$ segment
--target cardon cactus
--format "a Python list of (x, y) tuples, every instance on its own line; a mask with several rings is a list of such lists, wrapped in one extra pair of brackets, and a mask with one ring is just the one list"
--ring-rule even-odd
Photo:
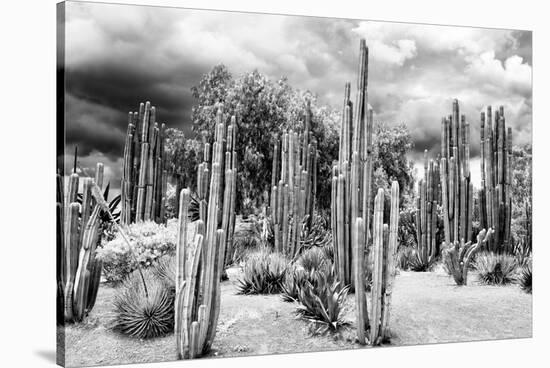
[(438, 222), (437, 209), (440, 204), (441, 193), (439, 156), (436, 160), (428, 160), (427, 150), (424, 151), (424, 177), (419, 181), (416, 200), (416, 233), (417, 243), (414, 262), (413, 260), (413, 269), (420, 271), (428, 270), (439, 254), (439, 244), (437, 240), (438, 232)]
[(121, 190), (121, 220), (123, 225), (138, 221), (149, 220), (157, 222), (164, 222), (167, 178), (165, 144), (164, 136), (165, 124), (159, 125), (156, 120), (156, 108), (149, 101), (139, 104), (139, 112), (128, 112), (128, 126), (124, 151)]
[(58, 255), (58, 310), (63, 310), (63, 321), (68, 322), (80, 322), (94, 306), (99, 286), (102, 267), (102, 263), (95, 258), (97, 244), (100, 240), (100, 216), (101, 208), (92, 194), (93, 185), (101, 187), (103, 180), (103, 164), (97, 163), (95, 179), (84, 178), (82, 200), (81, 205), (77, 201), (77, 192), (79, 184), (79, 175), (73, 172), (68, 178), (67, 192), (63, 193), (63, 179), (59, 173), (56, 181), (58, 186), (57, 205), (58, 233), (57, 237)]
[(444, 266), (447, 271), (453, 278), (457, 285), (462, 286), (467, 284), (467, 278), (469, 266), (472, 259), (476, 252), (484, 246), (491, 238), (494, 231), (490, 228), (487, 232), (484, 228), (477, 236), (477, 242), (473, 243), (470, 241), (465, 243), (463, 239), (459, 242), (455, 242), (444, 248), (442, 252), (443, 254)]
[(176, 348), (179, 359), (198, 358), (209, 351), (215, 336), (220, 304), (220, 279), (223, 269), (226, 250), (231, 248), (234, 219), (237, 160), (235, 149), (237, 124), (234, 115), (231, 119), (231, 123), (227, 127), (222, 105), (218, 109), (215, 139), (210, 156), (209, 143), (205, 144), (205, 161), (198, 166), (198, 193), (200, 200), (200, 218), (197, 222), (197, 230), (192, 239), (188, 233), (188, 216), (190, 196), (190, 189), (183, 189), (180, 196), (177, 250), (175, 318)]
[(485, 112), (481, 113), (480, 139), (481, 145), (481, 188), (479, 192), (479, 207), (481, 227), (494, 229), (494, 236), (486, 244), (487, 250), (494, 252), (508, 252), (512, 250), (513, 246), (511, 235), (512, 200), (511, 196), (512, 174), (511, 166), (512, 162), (512, 132), (510, 127), (506, 130), (503, 106), (494, 111), (494, 125), (492, 110), (490, 105)]
[(389, 326), (391, 298), (396, 269), (397, 242), (399, 214), (399, 184), (394, 180), (391, 189), (390, 216), (390, 225), (383, 224), (384, 208), (384, 190), (380, 188), (375, 198), (372, 230), (373, 236), (373, 269), (370, 302), (368, 304), (365, 292), (364, 250), (366, 246), (366, 230), (365, 223), (361, 217), (355, 217), (353, 232), (355, 293), (356, 305), (357, 339), (360, 344), (366, 344), (366, 334), (370, 345), (377, 345), (390, 338)]
[(365, 236), (368, 244), (371, 213), (370, 212), (373, 157), (372, 137), (373, 129), (373, 111), (368, 107), (367, 98), (368, 52), (365, 40), (360, 40), (360, 49), (359, 73), (357, 85), (357, 95), (354, 115), (352, 112), (354, 107), (350, 99), (350, 84), (346, 83), (342, 123), (340, 133), (339, 160), (333, 166), (331, 209), (331, 216), (334, 250), (335, 267), (339, 279), (344, 285), (354, 284), (353, 276), (352, 238), (353, 222), (355, 218), (362, 217), (365, 224)]
[(311, 131), (311, 114), (310, 101), (306, 102), (306, 114), (303, 134), (299, 134), (291, 130), (283, 134), (282, 142), (277, 140), (274, 147), (270, 207), (270, 214), (274, 232), (274, 249), (293, 258), (300, 252), (300, 235), (304, 218), (307, 227), (311, 227), (317, 184), (317, 142)]
[(459, 114), (459, 105), (458, 100), (453, 100), (452, 115), (442, 118), (441, 141), (441, 151), (440, 174), (441, 185), (443, 222), (445, 235), (445, 244), (468, 242), (472, 239), (473, 197), (473, 187), (470, 172), (470, 128), (465, 116)]

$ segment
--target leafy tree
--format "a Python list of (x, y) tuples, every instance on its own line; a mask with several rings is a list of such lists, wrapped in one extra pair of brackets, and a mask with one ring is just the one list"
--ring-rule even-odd
[(532, 191), (532, 146), (530, 144), (522, 146), (513, 146), (512, 153), (513, 160), (511, 165), (512, 169), (512, 233), (515, 238), (523, 238), (527, 236), (528, 226), (526, 222), (528, 214), (531, 217)]

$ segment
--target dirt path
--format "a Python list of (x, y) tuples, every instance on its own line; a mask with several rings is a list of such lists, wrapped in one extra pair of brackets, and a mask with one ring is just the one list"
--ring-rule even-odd
[[(391, 346), (509, 338), (531, 337), (532, 331), (532, 297), (524, 293), (515, 285), (503, 287), (482, 286), (472, 281), (468, 287), (457, 287), (448, 276), (441, 272), (423, 273), (402, 272), (396, 279), (390, 325), (393, 335)], [(309, 323), (295, 317), (295, 304), (282, 301), (280, 295), (265, 295), (245, 296), (236, 294), (236, 284), (240, 270), (236, 268), (228, 271), (230, 279), (222, 283), (222, 298), (218, 330), (210, 357), (222, 357), (359, 348), (354, 342), (355, 333), (354, 322), (353, 295), (349, 295), (345, 308), (345, 319), (352, 324), (337, 335), (313, 336), (309, 333)], [(112, 301), (117, 289), (101, 285), (96, 306), (86, 323), (66, 328), (66, 340), (67, 366), (97, 365), (165, 361), (176, 360), (174, 335), (150, 340), (137, 340), (114, 333), (109, 328), (112, 315)], [(475, 274), (471, 274), (470, 280), (475, 280)]]

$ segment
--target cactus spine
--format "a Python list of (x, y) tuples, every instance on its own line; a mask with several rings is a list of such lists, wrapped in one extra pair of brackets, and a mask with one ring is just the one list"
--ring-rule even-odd
[(97, 163), (95, 180), (84, 178), (82, 200), (81, 205), (77, 201), (77, 192), (79, 184), (79, 175), (73, 172), (68, 179), (67, 191), (63, 194), (63, 179), (59, 173), (57, 177), (57, 206), (59, 267), (58, 286), (58, 308), (63, 310), (63, 319), (67, 322), (80, 322), (94, 306), (100, 281), (102, 262), (95, 259), (96, 247), (99, 241), (100, 208), (93, 197), (91, 192), (94, 181), (101, 188), (103, 180), (103, 164)]
[(210, 155), (210, 143), (205, 143), (205, 160), (198, 167), (198, 194), (200, 202), (200, 218), (197, 222), (197, 230), (189, 244), (188, 214), (190, 195), (189, 189), (183, 189), (180, 196), (177, 250), (175, 321), (177, 352), (179, 359), (190, 359), (199, 357), (209, 350), (214, 340), (220, 304), (220, 277), (223, 270), (226, 249), (231, 249), (235, 221), (234, 217), (236, 182), (236, 154), (235, 149), (237, 124), (234, 115), (231, 119), (230, 125), (227, 127), (221, 104), (218, 109), (214, 143)]
[(487, 245), (488, 250), (493, 252), (510, 251), (513, 245), (511, 239), (511, 226), (512, 200), (511, 195), (512, 173), (511, 167), (512, 161), (512, 133), (510, 128), (506, 131), (504, 112), (503, 106), (494, 111), (494, 126), (492, 110), (490, 105), (485, 112), (481, 112), (481, 124), (480, 129), (481, 143), (481, 187), (479, 194), (480, 223), (483, 228), (491, 228), (495, 230), (494, 237), (488, 240)]
[(424, 151), (424, 177), (419, 181), (418, 185), (416, 203), (416, 231), (417, 237), (416, 260), (419, 269), (427, 269), (433, 264), (439, 252), (439, 244), (437, 240), (438, 230), (438, 226), (437, 207), (441, 205), (440, 163), (439, 157), (435, 160), (428, 160), (427, 150)]
[(121, 190), (121, 221), (123, 225), (138, 221), (149, 220), (159, 222), (164, 222), (164, 210), (167, 176), (167, 172), (165, 167), (166, 155), (164, 147), (164, 124), (159, 125), (156, 121), (156, 109), (149, 101), (140, 104), (138, 112), (128, 112), (128, 127), (124, 151)]
[(464, 116), (459, 114), (459, 105), (458, 100), (454, 99), (451, 115), (442, 119), (440, 176), (442, 193), (442, 207), (445, 238), (445, 244), (449, 245), (464, 240), (466, 243), (472, 239), (473, 195), (473, 187), (470, 176), (470, 132), (469, 125)]
[(353, 115), (353, 104), (350, 99), (350, 83), (346, 84), (340, 137), (339, 160), (333, 166), (331, 215), (336, 273), (343, 284), (353, 284), (352, 235), (353, 219), (360, 217), (364, 218), (365, 230), (365, 239), (369, 240), (370, 209), (370, 199), (373, 159), (372, 140), (373, 126), (372, 109), (368, 108), (367, 97), (368, 59), (368, 50), (365, 40), (360, 41), (360, 50), (359, 73), (357, 84), (357, 94), (355, 111)]
[(293, 257), (300, 253), (300, 234), (303, 222), (306, 227), (310, 227), (314, 208), (316, 190), (317, 150), (317, 142), (311, 131), (311, 113), (310, 102), (307, 100), (304, 131), (301, 135), (291, 130), (283, 133), (282, 141), (277, 141), (274, 145), (270, 207), (270, 213), (274, 231), (274, 250)]

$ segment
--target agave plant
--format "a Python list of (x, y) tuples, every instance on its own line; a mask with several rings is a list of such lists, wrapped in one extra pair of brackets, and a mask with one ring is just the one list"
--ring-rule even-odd
[(478, 276), (481, 283), (492, 285), (505, 285), (514, 282), (516, 278), (517, 265), (516, 260), (512, 255), (506, 254), (500, 254), (485, 252), (478, 255), (475, 262), (475, 267), (478, 272)]
[[(112, 221), (119, 223), (120, 217), (120, 209), (118, 209), (121, 200), (121, 196), (120, 194), (116, 196), (109, 202), (108, 202), (108, 198), (110, 189), (110, 181), (106, 186), (103, 193), (103, 197), (104, 201), (108, 203), (108, 214), (104, 210), (100, 214), (100, 219), (102, 224), (106, 224)], [(82, 205), (83, 196), (80, 192), (77, 195), (77, 202)]]
[(302, 222), (300, 237), (299, 248), (296, 253), (297, 256), (303, 252), (314, 247), (327, 247), (332, 241), (332, 233), (330, 229), (330, 221), (324, 217), (316, 213), (313, 217), (309, 227), (309, 216), (305, 216)]
[(532, 292), (532, 266), (531, 262), (527, 262), (523, 268), (522, 269), (519, 276), (519, 280), (518, 280), (521, 288), (527, 293), (531, 294)]
[(130, 275), (123, 283), (121, 293), (115, 296), (114, 304), (115, 310), (115, 315), (113, 329), (123, 334), (134, 337), (145, 339), (163, 336), (173, 331), (174, 325), (174, 294), (167, 289), (165, 284), (157, 278), (149, 271), (144, 273), (147, 286), (146, 290), (140, 275), (136, 272)]
[(340, 283), (335, 279), (333, 270), (331, 273), (315, 272), (315, 282), (307, 280), (299, 290), (298, 299), (300, 304), (297, 308), (297, 313), (303, 318), (314, 322), (320, 325), (316, 332), (321, 333), (328, 331), (334, 332), (341, 326), (346, 324), (341, 314), (350, 286), (341, 287)]
[(239, 294), (272, 294), (280, 292), (283, 284), (288, 263), (287, 259), (283, 256), (277, 253), (272, 253), (266, 250), (253, 253), (247, 258), (242, 278), (238, 280), (237, 286)]

